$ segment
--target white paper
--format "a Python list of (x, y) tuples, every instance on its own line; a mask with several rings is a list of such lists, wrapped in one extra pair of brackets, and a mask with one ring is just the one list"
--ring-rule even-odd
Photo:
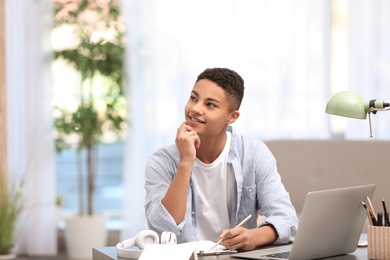
[(209, 251), (209, 250), (216, 242), (204, 240), (206, 241), (197, 241), (185, 243), (169, 245), (165, 244), (147, 244), (140, 257), (139, 260), (153, 260), (157, 259), (162, 260), (184, 260), (188, 259), (193, 260), (198, 260), (197, 254), (201, 251), (205, 253), (210, 252), (217, 252), (225, 250), (225, 247), (221, 245), (216, 246), (213, 250)]
[(139, 259), (140, 260), (157, 260), (155, 259), (164, 260), (196, 260), (198, 259), (195, 245), (191, 244), (184, 243), (182, 244), (171, 245), (167, 244), (148, 244), (144, 249)]
[(196, 251), (198, 254), (200, 251), (207, 252), (217, 252), (222, 251), (226, 249), (225, 247), (221, 245), (217, 245), (213, 250), (209, 251), (211, 247), (212, 248), (214, 246), (215, 242), (207, 240), (203, 240), (205, 241), (197, 241), (185, 243), (183, 244), (190, 244), (195, 245)]

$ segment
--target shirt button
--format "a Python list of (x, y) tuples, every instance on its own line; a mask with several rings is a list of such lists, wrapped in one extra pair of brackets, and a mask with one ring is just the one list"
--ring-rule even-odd
[(195, 212), (193, 210), (191, 214), (194, 215), (195, 215)]
[(254, 191), (253, 190), (252, 188), (248, 188), (248, 192), (250, 193)]

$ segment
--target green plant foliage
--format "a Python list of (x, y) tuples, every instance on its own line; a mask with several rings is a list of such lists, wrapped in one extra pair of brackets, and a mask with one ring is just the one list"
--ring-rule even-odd
[(22, 191), (21, 187), (13, 187), (9, 188), (3, 177), (0, 174), (0, 255), (8, 253), (13, 248), (14, 244), (14, 232), (17, 221), (22, 211), (24, 203), (22, 195)]
[[(86, 150), (85, 164), (87, 167), (87, 199), (88, 215), (93, 213), (92, 199), (95, 187), (95, 174), (93, 166), (94, 153), (98, 144), (102, 142), (104, 135), (110, 132), (120, 139), (126, 129), (126, 104), (123, 90), (124, 78), (123, 68), (125, 53), (124, 26), (121, 20), (119, 0), (102, 1), (82, 0), (55, 0), (55, 28), (72, 28), (73, 34), (73, 45), (63, 49), (55, 50), (55, 60), (63, 60), (77, 71), (81, 78), (77, 108), (61, 107), (54, 107), (54, 119), (56, 148), (58, 152), (75, 146), (81, 157), (81, 151)], [(83, 199), (85, 194), (83, 184), (79, 182), (80, 214), (84, 213)], [(84, 174), (79, 171), (79, 181), (83, 179), (80, 175)]]

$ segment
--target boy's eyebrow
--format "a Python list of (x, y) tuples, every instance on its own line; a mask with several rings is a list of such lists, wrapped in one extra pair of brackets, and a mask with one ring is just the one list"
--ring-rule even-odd
[[(218, 99), (212, 98), (206, 98), (206, 100), (211, 101), (218, 102), (216, 103), (221, 103)], [(199, 97), (199, 93), (194, 90), (190, 91), (197, 96), (198, 97)]]

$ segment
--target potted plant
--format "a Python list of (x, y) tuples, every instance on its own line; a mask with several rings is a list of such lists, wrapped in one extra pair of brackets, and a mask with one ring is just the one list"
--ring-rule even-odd
[[(73, 109), (68, 107), (55, 107), (55, 133), (56, 147), (58, 152), (72, 147), (76, 149), (78, 160), (78, 177), (79, 215), (66, 219), (65, 235), (68, 253), (72, 259), (79, 259), (90, 258), (92, 247), (104, 246), (106, 242), (105, 216), (95, 214), (93, 204), (96, 176), (96, 153), (99, 144), (103, 142), (104, 137), (107, 133), (116, 138), (121, 138), (126, 126), (125, 116), (125, 99), (122, 88), (124, 52), (124, 27), (120, 20), (119, 2), (115, 0), (107, 1), (99, 1), (81, 0), (76, 2), (55, 0), (56, 29), (69, 28), (73, 31), (74, 41), (73, 45), (64, 49), (55, 49), (55, 59), (64, 61), (74, 68), (80, 75), (80, 83), (77, 101), (77, 107)], [(95, 220), (102, 230), (102, 238), (98, 239), (97, 228), (92, 226)], [(86, 242), (91, 241), (89, 245), (82, 246), (80, 240)], [(76, 238), (72, 234), (72, 230), (76, 232)], [(82, 232), (81, 228), (88, 229)], [(85, 166), (86, 172), (82, 171)]]
[(22, 195), (22, 189), (19, 187), (8, 185), (3, 175), (0, 175), (0, 259), (11, 259), (16, 258), (15, 235), (15, 228), (18, 220), (23, 208), (24, 202)]

